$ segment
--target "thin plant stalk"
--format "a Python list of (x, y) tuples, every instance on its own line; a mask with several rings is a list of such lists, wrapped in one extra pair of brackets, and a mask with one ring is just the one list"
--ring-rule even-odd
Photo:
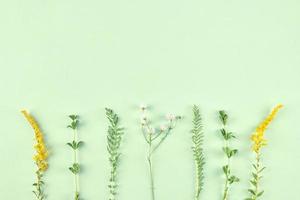
[(220, 129), (220, 133), (222, 134), (224, 140), (224, 144), (223, 151), (225, 155), (226, 159), (226, 163), (222, 168), (223, 172), (225, 176), (224, 190), (223, 193), (222, 200), (228, 200), (229, 198), (229, 190), (232, 184), (236, 182), (239, 182), (239, 178), (234, 175), (232, 175), (231, 168), (231, 158), (237, 154), (238, 152), (238, 150), (236, 149), (232, 149), (229, 144), (231, 139), (236, 138), (234, 134), (231, 132), (227, 131), (227, 128), (228, 116), (224, 110), (220, 110), (222, 111), (219, 111), (219, 117), (223, 127)]
[(151, 199), (154, 200), (155, 200), (154, 184), (153, 171), (152, 156), (152, 134), (149, 134), (148, 152), (148, 156), (149, 172), (150, 176), (151, 192)]
[(166, 116), (167, 120), (167, 125), (161, 125), (158, 132), (156, 129), (151, 126), (150, 121), (147, 115), (146, 110), (147, 106), (141, 106), (142, 115), (141, 124), (143, 136), (148, 146), (147, 160), (148, 162), (150, 180), (151, 200), (155, 200), (156, 199), (155, 192), (155, 187), (153, 169), (153, 155), (165, 140), (170, 133), (175, 127), (177, 122), (181, 117), (170, 114)]
[(66, 144), (71, 147), (73, 151), (73, 164), (69, 169), (72, 173), (74, 177), (75, 192), (74, 197), (75, 200), (80, 200), (80, 194), (79, 181), (80, 165), (78, 159), (78, 149), (82, 146), (83, 142), (82, 141), (78, 141), (78, 133), (79, 119), (78, 115), (71, 115), (68, 117), (72, 120), (70, 125), (67, 126), (67, 127), (72, 129), (73, 135), (73, 141), (69, 143)]
[[(77, 200), (79, 197), (79, 176), (77, 172), (76, 174), (74, 174), (75, 190), (75, 199)], [(75, 163), (79, 163), (78, 162), (77, 147), (73, 152), (74, 154), (74, 158), (73, 162)], [(74, 140), (77, 144), (77, 129), (73, 129), (73, 142)]]

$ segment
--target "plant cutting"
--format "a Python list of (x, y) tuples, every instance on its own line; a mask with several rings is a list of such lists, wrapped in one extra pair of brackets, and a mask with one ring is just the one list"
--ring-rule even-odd
[(46, 197), (44, 193), (44, 188), (45, 182), (44, 184), (43, 178), (44, 174), (48, 168), (48, 164), (47, 160), (48, 156), (48, 151), (45, 144), (43, 134), (38, 124), (32, 115), (31, 115), (25, 110), (21, 110), (22, 113), (33, 129), (34, 131), (36, 143), (34, 146), (36, 153), (33, 158), (34, 161), (37, 168), (36, 173), (35, 171), (36, 176), (36, 180), (33, 184), (33, 185), (35, 189), (33, 192), (37, 200), (42, 200), (46, 199)]
[(155, 200), (155, 188), (153, 172), (153, 157), (157, 150), (170, 134), (175, 127), (177, 122), (182, 117), (171, 114), (166, 115), (166, 123), (161, 125), (159, 128), (154, 128), (148, 116), (147, 106), (143, 105), (139, 108), (141, 108), (142, 115), (141, 120), (141, 127), (143, 136), (147, 144), (148, 148), (147, 158), (149, 169), (150, 180), (151, 198), (153, 200)]
[(79, 116), (77, 115), (69, 115), (70, 120), (71, 118), (71, 122), (67, 127), (71, 129), (72, 129), (73, 136), (73, 140), (66, 144), (72, 149), (73, 153), (73, 163), (71, 167), (69, 167), (69, 169), (73, 175), (74, 177), (75, 192), (74, 197), (75, 200), (80, 200), (79, 181), (80, 165), (78, 159), (78, 150), (83, 144), (83, 142), (82, 141), (78, 141), (78, 132), (79, 120)]
[(253, 167), (252, 178), (250, 181), (252, 188), (248, 189), (249, 193), (249, 197), (245, 199), (248, 200), (258, 200), (263, 195), (264, 191), (265, 190), (262, 190), (260, 186), (260, 182), (262, 178), (262, 173), (265, 169), (261, 162), (261, 153), (262, 147), (266, 146), (267, 142), (267, 141), (264, 137), (265, 132), (270, 123), (272, 122), (278, 112), (283, 106), (284, 105), (278, 104), (271, 112), (259, 125), (254, 132), (251, 137), (251, 141), (253, 142), (252, 149), (255, 155), (255, 161), (252, 165)]
[(110, 168), (111, 166), (109, 184), (108, 186), (110, 195), (108, 200), (115, 200), (116, 198), (118, 185), (117, 184), (117, 172), (119, 164), (120, 156), (120, 146), (122, 138), (123, 132), (123, 128), (120, 127), (119, 117), (117, 115), (112, 109), (106, 108), (105, 107), (106, 112), (106, 116), (109, 122), (109, 124), (107, 134), (107, 149), (109, 156)]
[(192, 120), (193, 125), (193, 129), (191, 130), (192, 136), (192, 150), (194, 159), (196, 175), (195, 180), (195, 191), (194, 198), (195, 200), (199, 200), (200, 198), (200, 194), (203, 188), (204, 182), (204, 177), (203, 168), (205, 163), (203, 149), (203, 141), (204, 135), (203, 131), (202, 120), (199, 108), (198, 106), (194, 105), (193, 108), (193, 122)]
[(228, 200), (229, 198), (229, 190), (232, 184), (236, 182), (239, 182), (239, 178), (232, 174), (231, 163), (231, 158), (237, 154), (238, 150), (230, 147), (230, 141), (236, 137), (233, 133), (227, 130), (228, 115), (227, 114), (224, 110), (220, 110), (222, 111), (219, 111), (219, 117), (223, 127), (220, 129), (220, 133), (221, 133), (224, 140), (224, 144), (223, 151), (225, 155), (226, 159), (226, 163), (222, 168), (225, 178), (224, 188), (222, 200)]

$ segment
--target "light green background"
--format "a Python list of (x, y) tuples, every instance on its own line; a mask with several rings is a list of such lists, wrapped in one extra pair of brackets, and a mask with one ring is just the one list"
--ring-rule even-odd
[(241, 182), (233, 187), (231, 200), (240, 200), (246, 198), (252, 158), (249, 137), (256, 126), (278, 102), (286, 105), (265, 135), (270, 143), (263, 151), (263, 161), (267, 168), (262, 184), (265, 191), (264, 200), (299, 200), (300, 172), (300, 157), (299, 153), (300, 139), (299, 129), (300, 41), (300, 2), (296, 0), (207, 1), (191, 0), (151, 0), (104, 1), (98, 0), (75, 1), (51, 0), (3, 0), (0, 4), (0, 67), (1, 93), (0, 196), (1, 200), (33, 199), (31, 184), (34, 180), (33, 147), (33, 132), (18, 110), (26, 107), (38, 120), (45, 134), (51, 154), (49, 161), (50, 167), (45, 178), (48, 200), (73, 199), (73, 179), (67, 168), (71, 161), (71, 150), (64, 144), (71, 140), (71, 131), (65, 128), (68, 122), (67, 114), (78, 113), (81, 117), (80, 137), (86, 144), (80, 152), (80, 160), (84, 167), (80, 182), (82, 196), (85, 200), (108, 199), (107, 183), (109, 168), (106, 149), (106, 135), (107, 123), (104, 113), (104, 107), (109, 106), (119, 114), (126, 129), (122, 146), (123, 154), (119, 174), (119, 200), (150, 200), (148, 172), (146, 160), (146, 146), (139, 128), (139, 103), (146, 103), (154, 107), (151, 111), (158, 126), (165, 113), (172, 112), (185, 116), (183, 120), (157, 153), (154, 164), (157, 200), (193, 200), (193, 162), (190, 148), (191, 108), (194, 103), (201, 107), (204, 120), (205, 134), (205, 186), (202, 196), (203, 200), (220, 199), (222, 187), (224, 181), (220, 168), (224, 161), (221, 149), (222, 141), (217, 130), (220, 126), (216, 114), (218, 109), (226, 109), (230, 116), (230, 129), (236, 132), (238, 139), (232, 144), (241, 151), (234, 161), (234, 172), (241, 178)]

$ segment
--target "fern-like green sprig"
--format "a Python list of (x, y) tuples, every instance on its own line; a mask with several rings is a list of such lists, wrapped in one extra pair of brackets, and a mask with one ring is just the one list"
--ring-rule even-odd
[(203, 139), (204, 135), (203, 131), (202, 120), (200, 112), (198, 106), (194, 105), (193, 110), (193, 129), (191, 130), (192, 136), (192, 144), (193, 142), (192, 148), (195, 164), (196, 172), (195, 193), (194, 198), (195, 200), (199, 200), (200, 198), (200, 194), (203, 188), (204, 182), (203, 183), (204, 177), (203, 168), (205, 163), (204, 159), (203, 150)]
[(153, 169), (153, 165), (152, 158), (154, 154), (161, 145), (170, 134), (173, 129), (174, 129), (176, 125), (178, 120), (182, 117), (171, 114), (170, 114), (166, 116), (167, 121), (167, 125), (161, 125), (159, 129), (158, 130), (152, 127), (151, 123), (148, 117), (146, 112), (147, 107), (145, 106), (141, 106), (142, 115), (141, 124), (143, 134), (144, 138), (147, 143), (148, 147), (148, 153), (147, 158), (149, 166), (150, 181), (151, 189), (151, 200), (155, 200), (155, 189), (154, 184)]
[(229, 143), (231, 139), (235, 138), (234, 134), (232, 132), (228, 132), (226, 129), (227, 122), (228, 120), (228, 116), (224, 110), (220, 110), (222, 111), (219, 111), (219, 117), (223, 126), (224, 127), (220, 129), (220, 131), (223, 137), (225, 144), (223, 148), (223, 152), (224, 152), (227, 159), (227, 163), (222, 168), (226, 179), (225, 180), (223, 196), (222, 200), (228, 200), (229, 198), (229, 190), (231, 185), (236, 182), (239, 182), (239, 178), (234, 175), (232, 175), (231, 170), (231, 165), (230, 161), (233, 156), (237, 154), (238, 150), (236, 149), (231, 149), (233, 148), (229, 147)]
[(117, 169), (119, 161), (120, 153), (120, 152), (119, 148), (121, 143), (123, 132), (123, 128), (119, 128), (119, 117), (115, 114), (113, 110), (108, 108), (105, 108), (106, 112), (106, 116), (109, 121), (109, 124), (107, 134), (107, 148), (109, 155), (109, 160), (111, 167), (110, 177), (109, 182), (109, 186), (108, 184), (110, 195), (109, 200), (115, 200), (117, 192), (116, 193), (117, 187)]
[(73, 130), (73, 141), (69, 143), (66, 144), (71, 147), (73, 151), (73, 163), (71, 167), (69, 167), (69, 169), (72, 173), (74, 176), (75, 191), (74, 198), (76, 200), (80, 200), (79, 189), (79, 181), (80, 165), (78, 161), (78, 157), (77, 152), (79, 148), (83, 145), (83, 143), (82, 141), (78, 141), (78, 136), (79, 116), (77, 115), (69, 115), (70, 120), (71, 118), (71, 123), (67, 127)]

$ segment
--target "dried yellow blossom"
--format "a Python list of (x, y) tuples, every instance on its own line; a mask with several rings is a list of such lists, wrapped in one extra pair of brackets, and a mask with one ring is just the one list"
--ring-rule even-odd
[(48, 152), (44, 142), (43, 135), (36, 121), (26, 110), (23, 110), (21, 111), (34, 130), (36, 142), (37, 142), (35, 146), (34, 147), (36, 151), (36, 154), (33, 158), (36, 163), (37, 167), (38, 167), (39, 171), (46, 171), (48, 167), (47, 159), (48, 157)]
[(252, 134), (251, 139), (253, 141), (253, 145), (252, 148), (254, 152), (259, 153), (261, 148), (266, 145), (266, 140), (264, 137), (264, 133), (266, 130), (268, 126), (275, 117), (277, 113), (283, 106), (284, 105), (278, 104), (267, 117), (256, 129), (256, 131)]

